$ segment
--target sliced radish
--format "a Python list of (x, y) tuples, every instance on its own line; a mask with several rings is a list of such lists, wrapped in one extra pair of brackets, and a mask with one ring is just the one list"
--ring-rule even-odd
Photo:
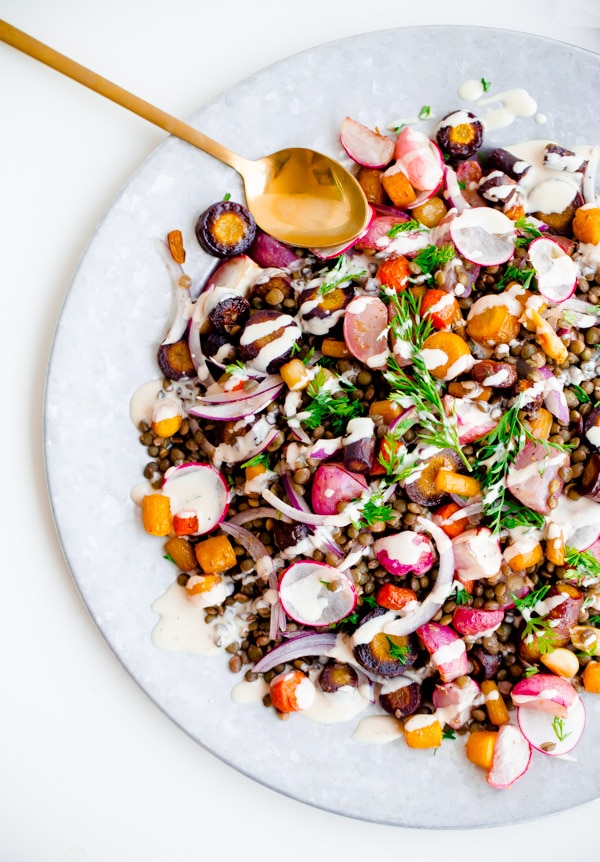
[(333, 625), (351, 614), (358, 600), (354, 584), (344, 573), (329, 565), (312, 560), (302, 560), (292, 564), (282, 574), (279, 581), (279, 598), (286, 615), (298, 623), (318, 627)]
[(489, 784), (497, 789), (505, 789), (511, 787), (527, 770), (530, 764), (532, 752), (529, 742), (518, 728), (510, 724), (505, 724), (499, 728), (492, 759), (492, 764), (486, 776)]
[(536, 280), (540, 294), (549, 301), (559, 303), (571, 297), (576, 288), (578, 275), (578, 266), (575, 262), (561, 247), (557, 242), (546, 237), (541, 237), (533, 240), (529, 247), (528, 254), (529, 259), (536, 272)]
[(432, 698), (433, 704), (436, 709), (436, 717), (454, 729), (458, 730), (469, 720), (471, 711), (475, 701), (481, 693), (480, 685), (469, 677), (464, 677), (464, 684), (460, 685), (456, 682), (448, 682), (441, 685), (436, 685), (433, 691)]
[(513, 256), (515, 248), (516, 233), (513, 222), (500, 211), (487, 207), (477, 207), (465, 210), (450, 223), (450, 234), (455, 245), (460, 254), (473, 263), (485, 266), (499, 265), (507, 261)]
[(583, 733), (586, 720), (585, 706), (578, 696), (563, 719), (544, 711), (523, 707), (519, 707), (517, 711), (517, 720), (522, 733), (532, 746), (543, 753), (552, 756), (560, 756), (572, 750), (578, 743)]
[(390, 573), (398, 577), (407, 575), (411, 572), (417, 575), (424, 574), (432, 568), (435, 559), (433, 546), (429, 538), (421, 533), (407, 530), (376, 540), (373, 546), (373, 550), (379, 563)]
[(455, 630), (462, 635), (470, 637), (493, 631), (500, 626), (504, 618), (504, 611), (501, 609), (495, 610), (458, 606), (454, 611), (452, 624)]
[(317, 469), (314, 476), (311, 497), (313, 511), (320, 515), (335, 515), (339, 512), (338, 507), (341, 503), (348, 503), (359, 498), (368, 486), (364, 476), (350, 472), (341, 464), (329, 463), (320, 465)]
[(485, 402), (474, 401), (468, 398), (456, 398), (446, 394), (443, 398), (444, 408), (447, 416), (455, 416), (460, 444), (466, 445), (482, 438), (496, 427), (499, 419), (493, 417), (489, 405)]
[(170, 468), (166, 473), (162, 487), (162, 493), (169, 497), (173, 514), (184, 512), (193, 512), (198, 517), (198, 527), (194, 535), (202, 535), (215, 529), (224, 519), (228, 511), (230, 493), (228, 484), (221, 472), (209, 464), (192, 463)]
[(360, 165), (372, 168), (382, 168), (390, 162), (394, 153), (394, 141), (389, 138), (374, 131), (347, 116), (342, 123), (340, 138), (342, 146), (350, 158)]
[(381, 299), (377, 297), (360, 296), (352, 300), (346, 308), (343, 325), (344, 340), (348, 348), (354, 357), (372, 369), (384, 370), (387, 366), (387, 361), (390, 354), (388, 343), (388, 309)]
[(249, 255), (259, 266), (267, 268), (280, 268), (284, 269), (298, 263), (299, 258), (291, 247), (274, 238), (258, 229), (255, 239), (249, 250)]
[(247, 255), (240, 255), (223, 262), (210, 276), (203, 291), (207, 291), (214, 287), (228, 288), (243, 296), (247, 296), (250, 289), (263, 269)]
[(276, 399), (283, 387), (283, 382), (274, 384), (271, 382), (268, 386), (260, 385), (254, 392), (241, 394), (236, 391), (232, 391), (228, 399), (226, 394), (218, 396), (219, 400), (210, 397), (198, 398), (193, 406), (188, 411), (190, 415), (202, 418), (223, 421), (236, 421), (260, 412)]
[(511, 696), (515, 706), (544, 712), (553, 716), (558, 716), (565, 719), (578, 698), (578, 694), (570, 682), (563, 678), (552, 674), (539, 673), (518, 682), (511, 691)]
[(568, 452), (549, 450), (544, 444), (528, 441), (509, 468), (506, 479), (506, 485), (510, 492), (524, 505), (542, 514), (548, 514), (551, 510), (547, 503), (550, 493), (549, 489), (551, 482), (556, 489), (553, 493), (558, 497), (561, 493), (564, 485), (564, 481), (561, 476), (561, 471), (570, 465), (570, 457)]

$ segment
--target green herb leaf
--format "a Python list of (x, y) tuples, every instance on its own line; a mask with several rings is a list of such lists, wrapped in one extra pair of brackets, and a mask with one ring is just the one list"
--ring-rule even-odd
[(559, 716), (555, 716), (553, 720), (552, 725), (554, 732), (559, 741), (563, 741), (571, 735), (571, 732), (565, 732), (564, 725), (564, 719), (560, 718)]
[(343, 254), (338, 257), (334, 266), (328, 272), (324, 280), (318, 289), (318, 294), (322, 296), (327, 294), (344, 284), (353, 280), (359, 279), (367, 274), (366, 270), (353, 270), (351, 263), (347, 257)]
[(443, 740), (452, 740), (456, 739), (456, 735), (455, 731), (451, 729), (448, 729), (443, 732), (442, 737)]
[(244, 362), (240, 360), (238, 360), (233, 363), (226, 365), (225, 370), (228, 375), (233, 375), (240, 371), (240, 370), (246, 373), (247, 368)]
[(542, 236), (541, 232), (533, 223), (528, 221), (524, 218), (517, 219), (514, 223), (515, 228), (526, 236), (517, 237), (515, 244), (517, 248), (528, 247), (532, 240)]
[(257, 455), (245, 462), (240, 465), (242, 469), (249, 467), (263, 465), (269, 470), (269, 458), (268, 453), (264, 452)]
[(450, 245), (443, 245), (439, 247), (435, 245), (429, 245), (420, 250), (414, 258), (413, 262), (418, 265), (422, 273), (427, 275), (433, 278), (433, 273), (443, 265), (453, 259), (455, 255), (454, 247)]
[(352, 400), (348, 393), (354, 391), (354, 387), (338, 378), (338, 383), (344, 388), (334, 395), (329, 391), (321, 389), (328, 378), (324, 369), (320, 369), (306, 389), (306, 394), (313, 400), (303, 409), (302, 414), (309, 414), (300, 417), (308, 429), (313, 430), (328, 421), (333, 432), (340, 433), (344, 431), (349, 420), (364, 415), (366, 408), (360, 400)]
[(574, 570), (573, 576), (580, 582), (586, 578), (596, 578), (600, 577), (600, 562), (588, 551), (579, 551), (569, 546), (565, 546), (565, 566)]
[(555, 631), (551, 626), (551, 621), (538, 617), (532, 617), (527, 621), (522, 634), (522, 639), (524, 640), (532, 636), (535, 640), (541, 655), (544, 655), (555, 650), (556, 635)]
[(394, 510), (389, 506), (381, 502), (381, 500), (375, 497), (371, 497), (361, 507), (361, 516), (360, 520), (356, 526), (360, 528), (373, 526), (376, 523), (388, 522), (395, 518)]
[(454, 600), (457, 605), (466, 605), (470, 603), (471, 597), (467, 590), (461, 587), (457, 589)]
[(483, 76), (480, 80), (484, 92), (488, 92), (491, 86), (491, 82), (487, 81)]
[(533, 269), (524, 267), (519, 267), (509, 264), (506, 268), (502, 277), (497, 283), (495, 287), (499, 290), (504, 288), (509, 283), (513, 281), (519, 282), (525, 289), (529, 289), (532, 281), (537, 272)]
[(590, 615), (587, 622), (591, 625), (596, 627), (600, 626), (600, 615)]
[(409, 649), (408, 646), (400, 646), (393, 641), (387, 634), (386, 637), (388, 649), (391, 658), (405, 665)]
[(424, 105), (419, 112), (418, 116), (419, 120), (424, 120), (430, 117), (431, 113), (431, 110), (429, 105)]
[(231, 198), (231, 194), (228, 192), (223, 196), (222, 201), (224, 202), (228, 202)]
[(550, 589), (550, 585), (546, 584), (534, 591), (521, 598), (516, 597), (515, 595), (511, 593), (511, 598), (512, 598), (516, 608), (520, 611), (525, 608), (528, 609), (532, 609), (539, 602), (543, 600)]
[(505, 501), (502, 509), (501, 518), (501, 527), (512, 529), (523, 526), (540, 529), (544, 527), (545, 521), (544, 517), (539, 513), (525, 506), (521, 503), (515, 500)]
[(315, 347), (311, 347), (304, 358), (302, 360), (305, 365), (307, 365), (314, 355), (315, 351)]
[(429, 230), (416, 219), (410, 219), (410, 220), (394, 224), (387, 234), (390, 238), (394, 238), (400, 234), (407, 232), (424, 231)]
[(586, 403), (591, 403), (591, 400), (589, 396), (581, 386), (577, 385), (573, 385), (571, 388), (581, 404)]
[(459, 187), (461, 190), (465, 190), (467, 186), (465, 181), (459, 180), (457, 183)]
[(534, 666), (530, 666), (525, 669), (523, 675), (527, 678), (532, 676), (540, 672), (538, 668)]

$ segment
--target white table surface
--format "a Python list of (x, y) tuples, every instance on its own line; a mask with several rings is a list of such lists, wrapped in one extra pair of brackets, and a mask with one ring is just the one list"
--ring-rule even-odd
[[(0, 414), (1, 460), (5, 491), (1, 494), (0, 693), (0, 862), (149, 862), (283, 858), (291, 862), (306, 860), (382, 858), (465, 860), (481, 856), (488, 862), (510, 858), (561, 860), (575, 848), (595, 860), (599, 850), (584, 849), (600, 818), (600, 801), (542, 821), (469, 833), (406, 830), (350, 820), (299, 804), (243, 777), (192, 741), (152, 704), (115, 658), (83, 606), (64, 561), (54, 529), (46, 492), (42, 448), (42, 413), (45, 370), (55, 322), (74, 269), (95, 226), (127, 178), (164, 137), (162, 132), (0, 43), (0, 247), (2, 391)], [(211, 98), (262, 67), (313, 45), (370, 30), (435, 23), (484, 25), (540, 34), (600, 52), (600, 8), (596, 0), (499, 0), (495, 3), (443, 2), (304, 0), (293, 5), (285, 0), (94, 0), (0, 0), (0, 16), (183, 119)]]

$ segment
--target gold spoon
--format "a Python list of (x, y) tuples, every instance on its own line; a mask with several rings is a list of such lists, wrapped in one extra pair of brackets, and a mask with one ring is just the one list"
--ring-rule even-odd
[(258, 160), (249, 160), (238, 155), (190, 126), (95, 73), (0, 19), (0, 40), (7, 43), (133, 112), (235, 169), (243, 178), (247, 205), (260, 228), (279, 240), (302, 247), (333, 247), (351, 241), (364, 229), (368, 221), (369, 209), (364, 193), (355, 178), (335, 160), (307, 148), (287, 148)]

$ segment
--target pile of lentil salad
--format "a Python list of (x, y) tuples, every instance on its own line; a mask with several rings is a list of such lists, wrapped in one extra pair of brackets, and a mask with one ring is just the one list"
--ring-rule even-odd
[(208, 207), (195, 224), (198, 242), (218, 260), (205, 284), (193, 285), (185, 272), (185, 250), (178, 229), (166, 237), (178, 313), (157, 353), (163, 379), (146, 402), (139, 438), (150, 456), (139, 498), (145, 531), (163, 538), (165, 552), (179, 571), (173, 589), (196, 613), (213, 651), (226, 652), (230, 671), (244, 679), (282, 719), (296, 712), (316, 719), (314, 700), (354, 700), (346, 719), (366, 709), (386, 717), (390, 734), (414, 748), (435, 748), (447, 739), (464, 739), (468, 759), (485, 770), (491, 786), (508, 787), (527, 770), (532, 754), (563, 755), (575, 745), (583, 728), (581, 691), (600, 692), (600, 459), (600, 209), (593, 184), (598, 148), (539, 141), (508, 149), (484, 147), (484, 126), (474, 114), (456, 110), (440, 122), (431, 140), (408, 125), (386, 136), (347, 118), (340, 137), (372, 208), (372, 221), (358, 240), (345, 249), (290, 249), (262, 233), (245, 207), (227, 198)]

